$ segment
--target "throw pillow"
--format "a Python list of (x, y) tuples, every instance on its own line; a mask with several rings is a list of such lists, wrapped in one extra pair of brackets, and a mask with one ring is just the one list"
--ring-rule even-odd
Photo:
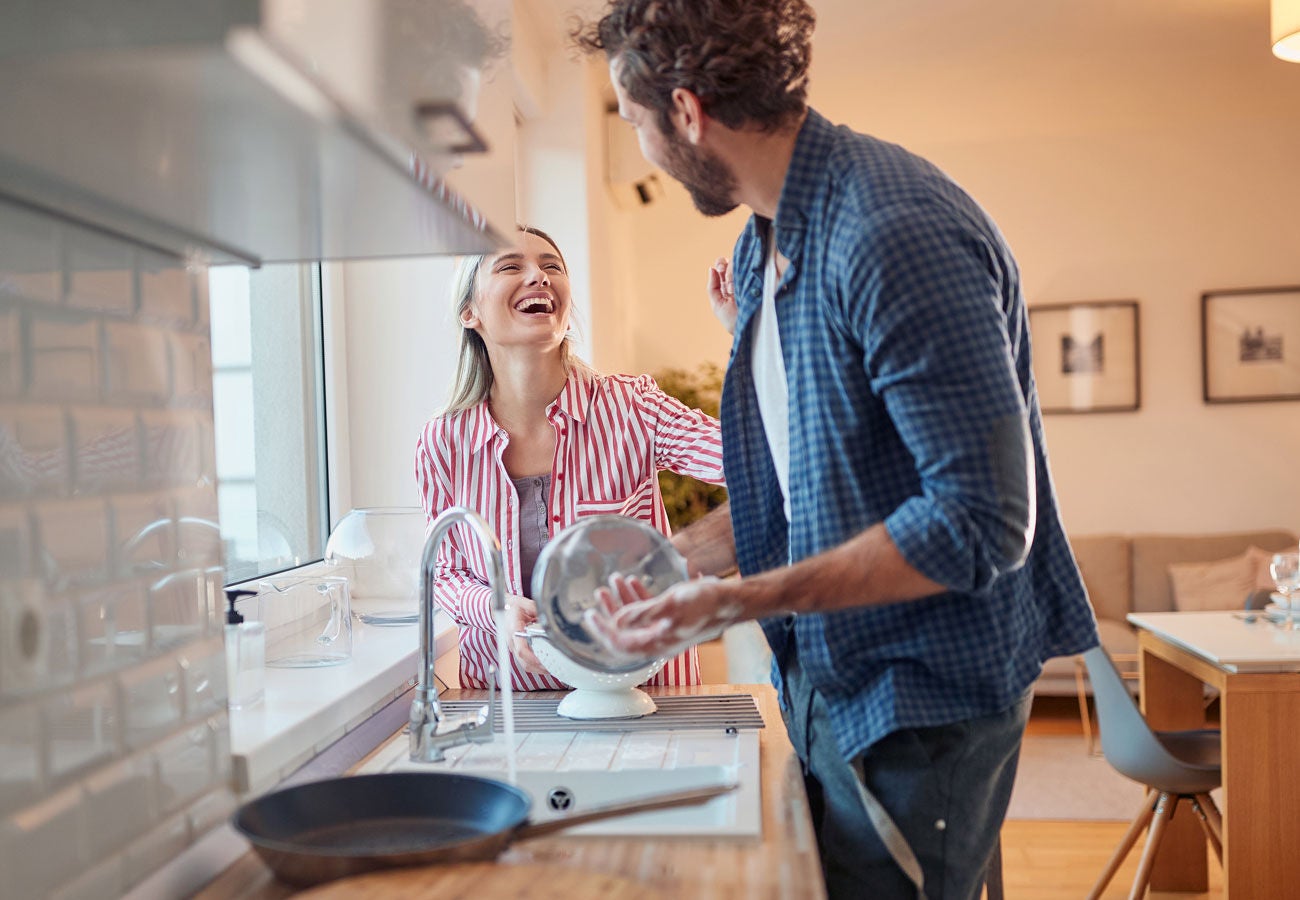
[(1255, 590), (1258, 577), (1258, 561), (1250, 549), (1239, 555), (1216, 561), (1179, 563), (1170, 564), (1168, 568), (1176, 609), (1181, 612), (1194, 611), (1240, 609), (1248, 596)]
[(1251, 558), (1255, 574), (1255, 590), (1267, 590), (1271, 592), (1276, 590), (1276, 585), (1269, 570), (1273, 552), (1253, 546), (1246, 551)]

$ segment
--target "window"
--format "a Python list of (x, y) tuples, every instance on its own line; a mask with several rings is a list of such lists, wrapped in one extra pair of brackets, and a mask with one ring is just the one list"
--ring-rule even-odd
[(219, 515), (228, 582), (242, 581), (321, 559), (327, 535), (323, 343), (321, 325), (321, 282), (319, 266), (293, 263), (259, 268), (213, 267), (209, 274)]

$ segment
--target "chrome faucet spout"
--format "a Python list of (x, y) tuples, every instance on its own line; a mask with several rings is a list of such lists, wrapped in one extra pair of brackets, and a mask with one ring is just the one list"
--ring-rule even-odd
[(445, 758), (445, 748), (465, 743), (491, 741), (495, 704), (495, 680), (490, 684), (489, 703), (480, 713), (451, 718), (444, 715), (438, 702), (435, 677), (436, 645), (434, 587), (439, 546), (454, 525), (464, 524), (482, 547), (488, 566), (488, 583), (493, 611), (505, 611), (505, 586), (504, 569), (499, 542), (488, 524), (480, 515), (465, 507), (451, 507), (437, 517), (426, 540), (420, 568), (420, 663), (416, 693), (410, 712), (410, 760), (418, 762), (437, 762)]

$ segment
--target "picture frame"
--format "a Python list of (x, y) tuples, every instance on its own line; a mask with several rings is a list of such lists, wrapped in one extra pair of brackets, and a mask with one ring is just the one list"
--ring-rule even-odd
[(1139, 307), (1137, 300), (1101, 300), (1029, 306), (1028, 311), (1034, 351), (1034, 369), (1041, 409), (1046, 414), (1131, 412), (1139, 409), (1141, 401)]
[(1209, 404), (1300, 400), (1300, 285), (1207, 291), (1201, 295), (1202, 371), (1203, 400)]

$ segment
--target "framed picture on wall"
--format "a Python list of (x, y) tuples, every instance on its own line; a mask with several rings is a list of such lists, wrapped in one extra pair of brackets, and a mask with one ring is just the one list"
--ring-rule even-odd
[(1300, 399), (1300, 286), (1211, 291), (1201, 294), (1202, 332), (1203, 396), (1206, 403), (1224, 403), (1293, 400)]
[(1135, 411), (1140, 404), (1139, 330), (1138, 303), (1130, 299), (1030, 306), (1028, 311), (1034, 351), (1034, 369), (1043, 413), (1087, 413)]

